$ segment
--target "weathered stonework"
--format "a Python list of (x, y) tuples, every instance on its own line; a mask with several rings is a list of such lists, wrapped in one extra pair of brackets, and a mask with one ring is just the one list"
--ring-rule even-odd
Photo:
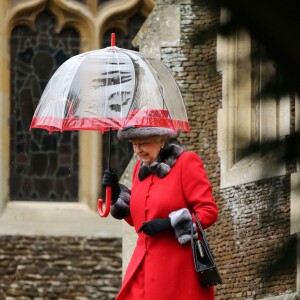
[(300, 298), (300, 293), (294, 293), (290, 294), (281, 296), (269, 297), (263, 299), (265, 300), (299, 300)]
[[(295, 236), (290, 236), (289, 232), (290, 228), (289, 220), (290, 214), (289, 202), (290, 180), (287, 176), (228, 188), (222, 190), (223, 204), (220, 211), (220, 219), (211, 231), (210, 238), (216, 250), (215, 254), (219, 263), (224, 282), (217, 290), (220, 299), (262, 299), (267, 296), (285, 294), (295, 290), (295, 281), (297, 273), (296, 264), (297, 241)], [(284, 255), (288, 253), (288, 258)]]
[(121, 270), (122, 266), (121, 247), (121, 239), (107, 238), (45, 237), (39, 236), (35, 237), (15, 236), (0, 236), (0, 299), (3, 300), (7, 299), (11, 300), (24, 299), (22, 300), (41, 299), (45, 300), (56, 299), (67, 299), (86, 300), (91, 299), (104, 300), (115, 299), (117, 293), (121, 284)]

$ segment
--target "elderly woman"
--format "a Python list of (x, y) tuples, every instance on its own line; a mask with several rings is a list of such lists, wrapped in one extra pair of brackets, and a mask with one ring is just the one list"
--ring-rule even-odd
[(103, 177), (103, 186), (112, 186), (112, 200), (111, 215), (118, 219), (123, 219), (136, 229), (138, 236), (137, 243), (125, 275), (121, 289), (116, 300), (180, 300), (201, 299), (210, 300), (214, 299), (214, 287), (206, 288), (201, 287), (194, 265), (190, 243), (191, 237), (192, 211), (197, 214), (204, 228), (208, 227), (216, 221), (218, 209), (212, 195), (212, 190), (200, 158), (195, 153), (186, 151), (176, 138), (179, 134), (170, 129), (159, 127), (138, 128), (130, 127), (119, 131), (117, 136), (121, 140), (128, 140), (132, 142), (134, 151), (140, 159), (135, 166), (133, 172), (131, 190), (120, 184), (116, 175), (110, 171), (106, 170)]

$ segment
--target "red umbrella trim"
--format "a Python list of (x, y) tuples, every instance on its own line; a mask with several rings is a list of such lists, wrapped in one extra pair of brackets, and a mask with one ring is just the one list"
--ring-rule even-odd
[(161, 127), (170, 128), (174, 130), (183, 130), (187, 132), (190, 132), (188, 121), (179, 120), (175, 120), (168, 118), (149, 116), (136, 116), (132, 119), (124, 118), (106, 118), (101, 119), (95, 118), (74, 118), (62, 119), (54, 117), (34, 117), (31, 122), (30, 129), (35, 128), (39, 128), (48, 130), (50, 132), (57, 131), (80, 130), (94, 130), (101, 131), (102, 133), (111, 129), (116, 130), (126, 127), (130, 126), (141, 127)]

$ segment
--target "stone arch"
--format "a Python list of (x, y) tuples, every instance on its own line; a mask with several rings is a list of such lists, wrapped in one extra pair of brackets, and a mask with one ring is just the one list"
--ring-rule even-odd
[(101, 19), (102, 25), (99, 34), (99, 40), (102, 41), (105, 33), (106, 32), (111, 29), (118, 29), (125, 34), (129, 33), (128, 32), (128, 24), (134, 15), (139, 14), (146, 18), (150, 14), (153, 4), (151, 7), (151, 1), (139, 1), (133, 0), (135, 1), (128, 1), (124, 6), (122, 10), (111, 10), (109, 7), (106, 12)]

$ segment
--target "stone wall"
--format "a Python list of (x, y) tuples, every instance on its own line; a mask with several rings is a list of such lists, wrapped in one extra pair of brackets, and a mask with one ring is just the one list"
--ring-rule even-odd
[(59, 237), (48, 237), (0, 236), (0, 300), (8, 299), (11, 300), (19, 299), (26, 300), (46, 300), (69, 299), (86, 300), (91, 299), (104, 300), (115, 299), (117, 293), (121, 284), (122, 254), (121, 245), (121, 239), (117, 238), (93, 238)]
[(223, 203), (220, 207), (220, 220), (214, 227), (210, 236), (215, 249), (215, 254), (223, 276), (224, 284), (217, 289), (219, 299), (261, 299), (267, 296), (286, 294), (296, 290), (295, 282), (297, 277), (296, 236), (290, 236), (290, 209), (289, 205), (290, 185), (289, 175), (269, 180), (251, 183), (222, 190)]
[(167, 65), (169, 64), (178, 83), (184, 99), (187, 110), (189, 122), (191, 127), (191, 134), (181, 134), (181, 141), (187, 146), (190, 151), (195, 151), (202, 158), (210, 180), (214, 188), (219, 187), (219, 159), (217, 153), (217, 111), (221, 104), (221, 77), (216, 70), (216, 39), (208, 40), (205, 44), (199, 45), (193, 40), (195, 32), (198, 30), (204, 29), (213, 24), (218, 24), (219, 20), (219, 10), (209, 10), (204, 1), (202, 6), (190, 5), (180, 5), (181, 25), (181, 45), (179, 53), (171, 55), (172, 59), (172, 63), (168, 64), (170, 48), (162, 48), (162, 61)]
[[(191, 134), (181, 134), (181, 140), (189, 149), (199, 154), (203, 161), (213, 188), (214, 195), (219, 208), (219, 220), (208, 231), (208, 236), (224, 281), (221, 286), (216, 287), (216, 299), (220, 300), (257, 299), (281, 295), (289, 295), (293, 297), (296, 287), (297, 272), (296, 267), (296, 236), (290, 236), (290, 175), (283, 176), (236, 186), (220, 190), (220, 161), (217, 150), (217, 113), (222, 104), (222, 75), (216, 71), (216, 38), (211, 39), (200, 45), (195, 44), (192, 39), (194, 33), (198, 30), (205, 29), (211, 24), (218, 24), (220, 15), (218, 9), (209, 9), (204, 1), (197, 1), (198, 6), (192, 1), (169, 1), (165, 0), (158, 3), (152, 16), (152, 23), (148, 20), (149, 25), (156, 26), (154, 21), (159, 19), (159, 12), (169, 10), (173, 6), (180, 10), (180, 42), (173, 46), (160, 46), (160, 58), (170, 69), (177, 80), (185, 102), (191, 127)], [(140, 44), (144, 44), (147, 37), (147, 32), (145, 32)], [(158, 34), (157, 26), (152, 30)]]

